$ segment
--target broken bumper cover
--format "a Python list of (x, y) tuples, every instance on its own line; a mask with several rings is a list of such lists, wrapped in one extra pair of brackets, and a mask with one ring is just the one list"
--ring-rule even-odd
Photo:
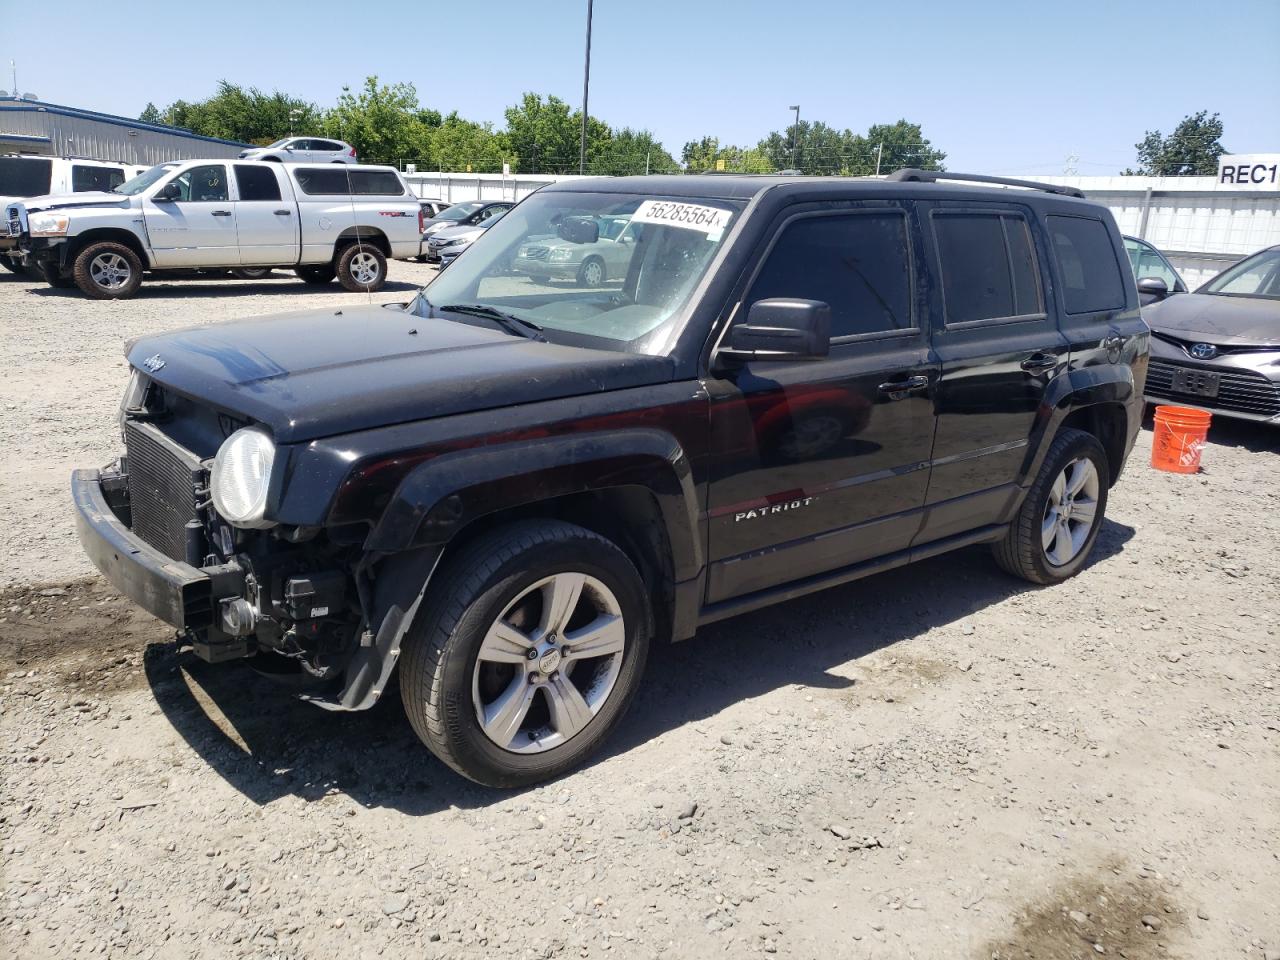
[(77, 533), (85, 553), (97, 568), (122, 594), (153, 615), (180, 630), (202, 632), (214, 627), (218, 599), (242, 595), (245, 576), (239, 565), (233, 563), (200, 568), (172, 559), (136, 536), (114, 512), (104, 492), (100, 470), (82, 469), (73, 472), (71, 484), (76, 513)]

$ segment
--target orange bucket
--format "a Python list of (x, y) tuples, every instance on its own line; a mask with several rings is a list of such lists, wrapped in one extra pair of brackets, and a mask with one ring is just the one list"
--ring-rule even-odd
[(1157, 406), (1154, 415), (1154, 435), (1151, 462), (1156, 469), (1183, 474), (1195, 474), (1200, 470), (1201, 457), (1212, 415), (1208, 412), (1191, 408), (1175, 406)]

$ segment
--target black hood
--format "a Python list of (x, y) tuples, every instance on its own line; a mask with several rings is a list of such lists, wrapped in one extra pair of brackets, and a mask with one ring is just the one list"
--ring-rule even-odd
[(279, 443), (292, 443), (409, 421), (670, 381), (673, 367), (667, 358), (558, 345), (525, 339), (497, 329), (370, 306), (289, 313), (268, 318), (213, 325), (142, 338), (129, 345), (128, 361), (157, 381), (193, 399), (268, 426)]
[(1280, 344), (1280, 300), (1261, 298), (1188, 293), (1174, 295), (1161, 302), (1143, 308), (1143, 317), (1153, 331), (1166, 333), (1183, 340), (1196, 340), (1222, 345), (1261, 345)]

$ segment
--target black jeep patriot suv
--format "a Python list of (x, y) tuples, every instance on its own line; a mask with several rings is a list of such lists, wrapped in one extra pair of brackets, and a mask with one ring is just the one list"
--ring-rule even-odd
[[(704, 176), (586, 179), (545, 188), (526, 199), (408, 304), (313, 311), (150, 336), (129, 345), (131, 376), (120, 414), (125, 453), (117, 464), (73, 474), (80, 537), (90, 558), (120, 591), (179, 630), (208, 661), (248, 657), (261, 668), (305, 681), (301, 695), (328, 709), (359, 710), (375, 703), (396, 670), (412, 727), (445, 763), (480, 783), (513, 787), (549, 778), (582, 761), (618, 723), (640, 680), (650, 642), (690, 638), (700, 625), (963, 546), (989, 542), (1002, 568), (1041, 585), (1072, 577), (1088, 559), (1114, 483), (1138, 432), (1149, 343), (1123, 242), (1109, 212), (1066, 189), (905, 170), (887, 180)], [(533, 271), (538, 260), (577, 268)]]

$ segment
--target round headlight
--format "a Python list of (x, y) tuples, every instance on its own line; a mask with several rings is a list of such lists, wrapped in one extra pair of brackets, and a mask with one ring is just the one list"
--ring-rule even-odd
[(211, 496), (217, 513), (232, 525), (243, 528), (265, 528), (274, 524), (263, 519), (275, 450), (271, 437), (260, 429), (251, 427), (238, 430), (224, 441), (215, 458), (211, 472)]

